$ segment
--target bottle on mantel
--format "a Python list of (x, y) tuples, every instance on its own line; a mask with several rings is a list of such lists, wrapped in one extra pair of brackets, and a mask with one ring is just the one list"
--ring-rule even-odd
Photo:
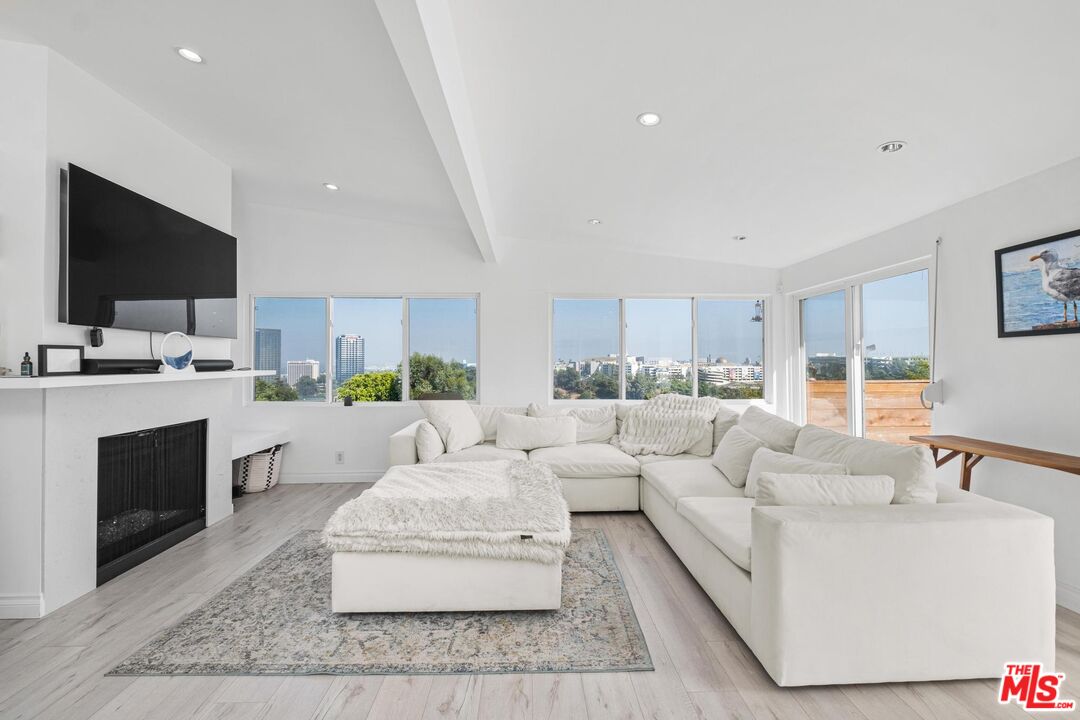
[(25, 352), (21, 365), (21, 376), (29, 377), (33, 375), (33, 364), (28, 352)]

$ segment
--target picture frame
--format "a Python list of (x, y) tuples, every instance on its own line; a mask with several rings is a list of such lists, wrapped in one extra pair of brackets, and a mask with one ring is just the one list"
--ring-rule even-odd
[(1080, 229), (1067, 232), (995, 250), (995, 260), (998, 337), (1002, 338), (1080, 333), (1080, 319), (1076, 316), (1080, 308)]
[(55, 376), (78, 375), (82, 373), (82, 363), (84, 355), (84, 346), (64, 345), (38, 345), (38, 375), (42, 377), (49, 376)]

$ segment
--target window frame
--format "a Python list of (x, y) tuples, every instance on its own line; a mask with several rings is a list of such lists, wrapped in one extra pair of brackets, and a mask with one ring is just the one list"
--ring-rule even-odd
[(310, 292), (279, 292), (268, 291), (249, 293), (246, 336), (248, 341), (245, 353), (246, 364), (254, 366), (255, 303), (257, 298), (312, 299), (323, 299), (326, 303), (326, 364), (327, 386), (326, 398), (320, 401), (302, 401), (284, 402), (258, 401), (253, 398), (254, 378), (244, 396), (244, 405), (298, 407), (345, 407), (343, 403), (336, 401), (330, 379), (334, 371), (333, 338), (334, 299), (400, 299), (402, 303), (402, 371), (401, 375), (402, 401), (379, 401), (354, 403), (351, 407), (400, 407), (415, 406), (420, 402), (409, 397), (409, 361), (410, 351), (409, 300), (414, 299), (471, 299), (475, 302), (476, 374), (476, 397), (465, 402), (481, 404), (481, 293), (444, 292), (374, 293), (346, 292), (340, 293)]
[[(771, 297), (767, 294), (740, 293), (736, 294), (645, 293), (612, 294), (548, 293), (547, 401), (550, 404), (583, 405), (605, 404), (613, 402), (640, 403), (646, 400), (626, 398), (626, 333), (627, 327), (626, 300), (691, 300), (691, 353), (692, 397), (699, 397), (698, 364), (698, 311), (699, 301), (760, 301), (762, 305), (762, 397), (753, 399), (721, 399), (722, 404), (743, 405), (773, 402), (771, 394), (773, 388), (769, 373), (772, 344), (771, 339)], [(555, 350), (555, 301), (560, 300), (616, 300), (619, 305), (619, 341), (618, 345), (619, 369), (619, 397), (615, 399), (558, 399), (554, 398), (555, 384), (554, 376)]]
[(794, 318), (789, 339), (793, 348), (791, 373), (789, 379), (789, 397), (794, 421), (800, 424), (807, 423), (806, 370), (806, 354), (803, 327), (802, 303), (806, 299), (839, 291), (845, 292), (845, 345), (847, 373), (847, 411), (849, 433), (853, 437), (863, 437), (865, 433), (864, 416), (865, 373), (863, 351), (863, 336), (864, 328), (862, 287), (867, 284), (920, 271), (927, 271), (929, 350), (930, 372), (934, 378), (935, 340), (933, 322), (936, 293), (932, 257), (925, 256), (916, 259), (853, 275), (837, 280), (816, 285), (788, 294), (790, 317)]

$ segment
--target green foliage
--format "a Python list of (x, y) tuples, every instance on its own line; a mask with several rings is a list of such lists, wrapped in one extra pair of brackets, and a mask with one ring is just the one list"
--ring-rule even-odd
[(865, 374), (866, 380), (929, 380), (929, 359), (922, 357), (910, 357), (908, 358), (896, 358), (882, 359), (870, 358), (866, 360)]
[(343, 400), (350, 396), (354, 402), (373, 402), (396, 401), (401, 400), (401, 390), (400, 373), (396, 371), (381, 371), (355, 375), (343, 383), (336, 391), (337, 398)]
[(699, 386), (699, 396), (708, 397), (714, 397), (720, 399), (761, 399), (763, 395), (763, 386), (759, 383), (735, 383), (720, 385), (702, 382)]
[(462, 399), (473, 400), (476, 396), (476, 368), (454, 360), (445, 361), (435, 355), (412, 353), (409, 360), (409, 393), (411, 398), (416, 399), (424, 395), (439, 393), (454, 393), (460, 395)]
[(255, 401), (295, 401), (299, 399), (299, 395), (296, 390), (288, 385), (280, 379), (274, 380), (268, 380), (261, 378), (256, 378), (255, 385)]
[(305, 400), (314, 398), (318, 394), (319, 390), (318, 384), (315, 379), (308, 376), (300, 378), (297, 382), (295, 388), (300, 398)]

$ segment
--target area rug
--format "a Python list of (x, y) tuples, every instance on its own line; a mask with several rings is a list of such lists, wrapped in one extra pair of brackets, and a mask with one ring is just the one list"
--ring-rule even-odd
[(562, 608), (550, 611), (336, 614), (330, 611), (331, 557), (315, 530), (300, 532), (199, 608), (114, 668), (108, 675), (242, 675), (508, 673), (652, 671), (649, 652), (624, 585), (602, 529), (576, 529), (563, 566)]

